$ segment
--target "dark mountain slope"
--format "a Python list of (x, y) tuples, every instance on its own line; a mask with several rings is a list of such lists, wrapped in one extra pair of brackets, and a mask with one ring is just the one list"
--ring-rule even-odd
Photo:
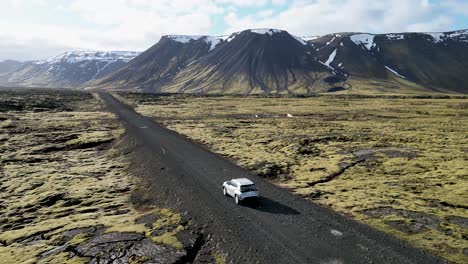
[(420, 89), (424, 88), (428, 91), (453, 92), (468, 93), (468, 76), (465, 70), (468, 66), (468, 36), (467, 31), (455, 31), (444, 33), (416, 33), (382, 34), (377, 35), (356, 33), (348, 33), (328, 35), (309, 41), (317, 51), (319, 60), (326, 62), (334, 52), (334, 57), (330, 63), (330, 66), (348, 76), (348, 83), (353, 84), (353, 80), (360, 80), (356, 83), (378, 81), (384, 86), (389, 83), (402, 87)]
[(124, 87), (127, 89), (138, 88), (147, 91), (155, 91), (172, 79), (180, 70), (192, 62), (207, 54), (219, 41), (218, 39), (206, 36), (190, 36), (175, 35), (171, 36), (163, 36), (159, 42), (138, 56), (124, 67), (117, 71), (94, 82), (87, 84), (87, 86), (98, 87), (104, 87), (110, 84), (117, 87)]
[(296, 38), (284, 31), (269, 29), (262, 29), (258, 30), (248, 30), (233, 34), (207, 55), (194, 62), (175, 76), (172, 82), (158, 90), (167, 92), (240, 93), (306, 93), (326, 89), (331, 86), (321, 80), (326, 77), (331, 75), (327, 68), (314, 60), (313, 50), (302, 39)]

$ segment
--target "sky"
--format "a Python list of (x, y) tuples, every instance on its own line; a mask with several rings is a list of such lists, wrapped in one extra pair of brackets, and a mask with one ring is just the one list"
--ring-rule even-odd
[(162, 35), (173, 34), (206, 35), (223, 35), (250, 28), (273, 28), (284, 29), (297, 36), (311, 36), (339, 32), (367, 32), (371, 33), (416, 32), (428, 32), (447, 31), (468, 28), (468, 0), (304, 0), (115, 0), (0, 0), (0, 61), (7, 59), (24, 60), (47, 59), (66, 51), (81, 50), (130, 50), (143, 51), (157, 42)]

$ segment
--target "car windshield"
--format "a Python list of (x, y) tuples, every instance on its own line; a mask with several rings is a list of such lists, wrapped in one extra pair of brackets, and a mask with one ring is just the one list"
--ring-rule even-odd
[(253, 184), (249, 185), (243, 185), (239, 188), (241, 188), (241, 192), (255, 191), (257, 190), (255, 185)]

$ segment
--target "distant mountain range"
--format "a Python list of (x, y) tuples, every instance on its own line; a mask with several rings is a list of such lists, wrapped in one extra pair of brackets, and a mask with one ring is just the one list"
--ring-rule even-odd
[[(251, 29), (224, 36), (196, 36), (174, 35), (163, 36), (158, 43), (132, 59), (137, 53), (132, 53), (113, 67), (99, 56), (93, 60), (68, 58), (74, 53), (66, 54), (45, 62), (33, 62), (20, 67), (12, 62), (0, 63), (0, 84), (5, 74), (12, 81), (28, 85), (45, 86), (50, 83), (56, 86), (80, 87), (90, 89), (125, 90), (129, 91), (193, 93), (235, 93), (244, 94), (259, 93), (304, 94), (308, 93), (349, 91), (357, 93), (424, 93), (429, 92), (458, 93), (468, 93), (468, 30), (434, 33), (403, 33), (381, 34), (355, 33), (336, 33), (323, 36), (309, 37), (298, 37), (290, 34), (286, 31), (274, 29)], [(13, 69), (6, 74), (3, 69)], [(59, 62), (58, 66), (51, 66)]]
[(13, 86), (52, 87), (75, 88), (86, 82), (100, 78), (120, 68), (139, 54), (139, 52), (127, 51), (113, 51), (109, 52), (89, 51), (77, 51), (75, 52), (67, 52), (48, 60), (38, 61), (19, 62), (10, 60), (8, 61), (0, 62), (0, 85)]

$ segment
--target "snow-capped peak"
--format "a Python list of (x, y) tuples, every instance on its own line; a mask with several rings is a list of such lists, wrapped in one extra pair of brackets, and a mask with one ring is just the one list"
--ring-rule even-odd
[[(249, 29), (250, 32), (258, 34), (268, 34), (271, 36), (276, 33), (286, 32), (287, 31), (277, 29), (267, 28), (263, 28), (261, 29)], [(290, 34), (290, 35), (303, 45), (307, 45), (307, 42), (303, 38), (295, 36)], [(229, 42), (229, 39), (228, 40)]]
[(209, 51), (213, 50), (222, 40), (224, 40), (225, 36), (218, 36), (198, 35), (167, 35), (165, 37), (177, 42), (179, 42), (185, 44), (189, 43), (192, 41), (194, 41), (202, 39), (208, 44), (210, 44), (210, 48)]
[(177, 42), (184, 43), (188, 43), (193, 40), (197, 40), (201, 38), (206, 37), (205, 35), (168, 35), (164, 37), (166, 37), (173, 40)]
[(211, 45), (209, 51), (213, 50), (221, 41), (224, 41), (225, 37), (225, 36), (208, 36), (205, 38), (205, 42)]
[(267, 28), (263, 28), (259, 29), (249, 29), (250, 32), (258, 34), (265, 34), (274, 35), (272, 34), (283, 32), (283, 30)]
[(184, 43), (188, 43), (193, 40), (198, 40), (204, 37), (207, 37), (204, 35), (169, 35), (165, 36), (165, 37), (173, 40), (177, 42)]
[(125, 62), (129, 61), (140, 54), (140, 52), (130, 51), (69, 51), (47, 60), (43, 60), (35, 62), (35, 64), (51, 64), (63, 62), (72, 63), (76, 63), (84, 61), (94, 61), (92, 60), (110, 62), (120, 60)]

